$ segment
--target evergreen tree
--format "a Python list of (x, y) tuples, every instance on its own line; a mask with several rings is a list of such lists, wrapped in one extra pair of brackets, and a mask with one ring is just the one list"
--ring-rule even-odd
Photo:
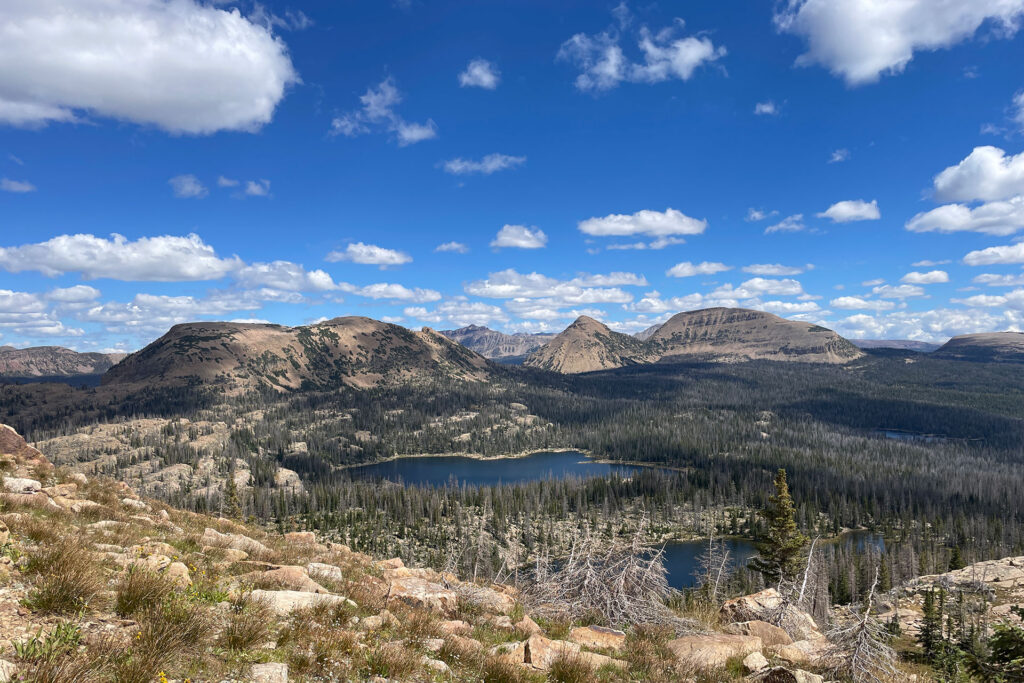
[(767, 523), (767, 530), (757, 544), (758, 556), (751, 564), (752, 568), (762, 573), (767, 583), (773, 584), (783, 580), (795, 580), (803, 565), (802, 551), (809, 538), (798, 529), (795, 519), (795, 506), (790, 495), (785, 469), (779, 469), (774, 481), (776, 492), (769, 499), (768, 505), (761, 513)]
[(966, 562), (962, 556), (962, 552), (959, 545), (953, 547), (949, 562), (949, 571), (953, 571), (962, 569), (966, 566)]
[(934, 588), (929, 590), (924, 594), (923, 615), (922, 622), (917, 639), (925, 654), (928, 659), (934, 659), (941, 648), (943, 621), (941, 602), (937, 600)]

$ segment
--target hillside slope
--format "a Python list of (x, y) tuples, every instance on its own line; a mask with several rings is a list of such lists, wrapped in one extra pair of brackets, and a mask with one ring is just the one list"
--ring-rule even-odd
[(104, 385), (152, 383), (180, 384), (199, 383), (241, 387), (268, 386), (284, 390), (343, 385), (362, 388), (401, 381), (443, 377), (480, 381), (488, 375), (488, 362), (482, 357), (427, 328), (419, 332), (363, 317), (342, 317), (314, 325), (292, 328), (267, 324), (207, 322), (176, 325), (164, 336), (126, 358), (103, 377)]
[[(769, 642), (744, 626), (780, 602), (774, 590), (726, 602), (720, 611), (728, 633), (701, 632), (680, 637), (669, 628), (631, 627), (628, 632), (582, 623), (533, 620), (525, 594), (510, 586), (468, 581), (429, 569), (406, 567), (399, 557), (377, 561), (338, 542), (307, 531), (268, 531), (221, 517), (180, 511), (156, 501), (142, 499), (127, 485), (57, 469), (10, 428), (0, 424), (0, 646), (0, 680), (108, 683), (233, 680), (266, 683), (297, 681), (499, 681), (537, 683), (547, 680), (744, 680), (728, 659), (746, 657), (744, 670), (777, 680), (824, 681), (822, 677), (797, 669), (792, 660), (812, 668), (830, 645), (809, 615), (789, 606), (797, 626), (790, 635), (776, 627)], [(781, 637), (799, 657), (773, 645)]]
[(572, 374), (617, 368), (651, 361), (652, 357), (647, 352), (644, 342), (632, 336), (615, 332), (603, 324), (587, 316), (581, 316), (565, 330), (526, 359), (523, 365), (566, 374)]
[(104, 373), (125, 356), (125, 354), (109, 354), (89, 352), (81, 353), (66, 348), (55, 346), (32, 347), (19, 349), (11, 346), (0, 346), (0, 378), (9, 377), (68, 377)]
[(997, 332), (962, 335), (954, 337), (947, 342), (932, 354), (936, 358), (982, 362), (993, 362), (1024, 363), (1024, 333), (1018, 332)]

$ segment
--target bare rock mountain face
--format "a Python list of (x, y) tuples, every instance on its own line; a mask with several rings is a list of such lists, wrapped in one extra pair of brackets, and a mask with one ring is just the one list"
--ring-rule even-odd
[(629, 365), (652, 362), (657, 359), (648, 352), (644, 342), (632, 336), (612, 331), (605, 325), (587, 316), (581, 316), (565, 330), (552, 340), (529, 356), (524, 365), (566, 374), (572, 374), (617, 368)]
[(80, 353), (66, 348), (54, 346), (32, 347), (20, 349), (3, 345), (0, 349), (0, 377), (36, 378), (41, 377), (71, 377), (81, 375), (92, 375), (104, 373), (125, 356), (122, 354)]
[(154, 383), (177, 384), (220, 384), (230, 388), (268, 386), (283, 390), (344, 385), (362, 388), (394, 382), (441, 377), (483, 381), (489, 373), (488, 360), (427, 328), (414, 332), (400, 326), (361, 317), (343, 317), (312, 325), (292, 328), (269, 324), (206, 322), (175, 325), (167, 334), (125, 359), (104, 376), (103, 385)]
[(769, 313), (739, 308), (713, 308), (681, 313), (670, 318), (647, 342), (660, 359), (687, 357), (698, 357), (709, 360), (724, 361), (763, 359), (823, 363), (845, 363), (864, 356), (858, 348), (832, 330), (808, 323), (788, 320)]
[(483, 326), (471, 325), (454, 330), (443, 330), (439, 333), (486, 358), (500, 361), (525, 356), (539, 348), (549, 341), (554, 338), (555, 334), (532, 334), (524, 333), (508, 334), (493, 330)]
[(997, 362), (1024, 363), (1024, 333), (1018, 332), (997, 332), (962, 335), (954, 337), (933, 353), (934, 357), (952, 360), (961, 360), (983, 362)]
[(659, 327), (645, 340), (615, 332), (593, 319), (581, 317), (562, 333), (527, 359), (524, 365), (570, 374), (595, 371), (668, 360), (695, 360), (726, 362), (760, 359), (839, 364), (854, 360), (865, 355), (857, 347), (831, 330), (807, 323), (787, 320), (771, 314), (753, 310), (730, 308), (713, 308), (677, 314)]

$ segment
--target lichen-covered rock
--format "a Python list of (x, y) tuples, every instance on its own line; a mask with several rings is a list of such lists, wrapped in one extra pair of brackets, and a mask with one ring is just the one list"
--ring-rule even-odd
[(755, 652), (748, 655), (744, 658), (743, 663), (744, 668), (749, 672), (756, 672), (764, 669), (769, 666), (768, 660), (759, 652)]
[(717, 634), (686, 636), (667, 642), (667, 646), (674, 654), (678, 660), (709, 669), (724, 666), (730, 657), (745, 657), (754, 652), (759, 652), (764, 647), (761, 639), (755, 636)]
[(412, 608), (425, 609), (448, 616), (455, 613), (457, 607), (458, 597), (455, 592), (439, 584), (432, 583), (423, 579), (412, 577), (403, 577), (392, 580), (390, 594), (390, 601), (398, 601)]
[(253, 683), (288, 683), (288, 664), (280, 663), (253, 664), (249, 672), (249, 680)]
[(32, 494), (40, 491), (42, 487), (40, 482), (33, 479), (22, 477), (13, 477), (3, 476), (3, 487), (7, 492), (17, 494)]
[(625, 644), (626, 636), (624, 632), (601, 626), (574, 627), (570, 632), (569, 640), (580, 645), (593, 649), (602, 649), (620, 652)]
[(795, 640), (824, 638), (812, 616), (792, 605), (784, 606), (782, 597), (775, 588), (770, 588), (759, 592), (726, 601), (720, 610), (722, 618), (729, 622), (764, 621), (778, 625)]
[(272, 591), (257, 589), (250, 592), (253, 598), (259, 600), (266, 600), (275, 613), (282, 616), (288, 614), (296, 609), (303, 609), (322, 604), (334, 605), (339, 604), (345, 604), (351, 607), (357, 607), (354, 602), (342, 596), (324, 593), (314, 593), (286, 590)]
[(201, 541), (203, 545), (240, 550), (252, 555), (263, 556), (267, 556), (272, 553), (268, 547), (256, 540), (240, 534), (227, 534), (221, 533), (211, 528), (206, 528), (203, 534)]
[(728, 633), (739, 635), (747, 635), (760, 637), (765, 646), (782, 645), (788, 645), (793, 643), (793, 639), (783, 629), (763, 621), (757, 620), (742, 622), (730, 624), (725, 629)]

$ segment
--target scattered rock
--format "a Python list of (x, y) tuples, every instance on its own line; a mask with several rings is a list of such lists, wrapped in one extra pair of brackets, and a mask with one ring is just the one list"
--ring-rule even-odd
[(323, 603), (332, 604), (346, 604), (352, 607), (357, 605), (346, 597), (330, 594), (286, 590), (272, 591), (257, 589), (251, 592), (252, 597), (256, 599), (265, 599), (277, 615), (286, 615), (295, 609), (306, 608)]
[(401, 625), (400, 621), (389, 610), (385, 609), (380, 614), (367, 617), (361, 620), (359, 625), (364, 630), (371, 631), (375, 631), (388, 626), (396, 628)]
[(502, 631), (511, 632), (515, 630), (515, 627), (510, 618), (505, 615), (500, 615), (498, 616), (493, 616), (487, 619), (486, 623), (493, 628)]
[(754, 652), (746, 656), (743, 661), (744, 666), (748, 672), (756, 672), (766, 668), (770, 665), (768, 661), (760, 652)]
[(288, 668), (287, 664), (281, 663), (265, 663), (252, 665), (249, 675), (251, 683), (288, 683)]
[(538, 634), (542, 634), (543, 630), (527, 615), (514, 625), (518, 633), (527, 636)]
[(441, 633), (447, 635), (455, 635), (459, 636), (469, 634), (472, 630), (472, 626), (467, 622), (460, 620), (450, 620), (448, 621), (443, 621), (438, 624), (438, 628)]
[(244, 575), (240, 579), (272, 584), (290, 590), (313, 593), (328, 593), (329, 591), (310, 578), (305, 567), (298, 566), (279, 566), (260, 572), (254, 572)]
[(783, 608), (783, 599), (776, 589), (770, 588), (759, 592), (726, 601), (719, 612), (727, 622), (768, 621), (777, 624), (795, 640), (806, 639), (819, 639), (824, 637), (813, 618), (805, 612), (791, 605), (785, 608), (781, 620), (771, 617)]
[(129, 498), (123, 498), (121, 501), (122, 505), (127, 508), (139, 511), (150, 511), (151, 509), (149, 505), (140, 500)]
[(626, 636), (624, 632), (600, 626), (588, 626), (571, 629), (569, 636), (569, 640), (582, 646), (594, 649), (605, 649), (620, 652), (625, 643)]
[(272, 554), (269, 548), (256, 540), (240, 534), (223, 534), (211, 528), (206, 528), (201, 539), (203, 545), (240, 550), (253, 555), (262, 556), (266, 556)]
[(15, 677), (17, 673), (17, 669), (16, 665), (5, 660), (0, 660), (0, 683), (8, 683), (15, 680)]
[(824, 679), (822, 676), (798, 669), (792, 670), (782, 667), (775, 667), (759, 675), (754, 679), (764, 683), (824, 683)]
[(793, 639), (781, 628), (760, 620), (749, 621), (730, 624), (726, 627), (726, 632), (737, 635), (747, 635), (760, 637), (765, 646), (780, 645), (789, 645), (793, 643)]
[(39, 481), (27, 478), (17, 477), (13, 477), (3, 476), (3, 487), (7, 492), (19, 494), (26, 494), (39, 492), (42, 487)]
[(376, 567), (383, 570), (388, 570), (401, 569), (405, 567), (404, 562), (398, 557), (379, 561), (375, 563)]
[(754, 652), (759, 652), (763, 646), (761, 639), (755, 636), (712, 634), (704, 635), (685, 636), (668, 642), (667, 646), (675, 655), (681, 661), (692, 663), (700, 667), (709, 669), (724, 666), (730, 657), (745, 657)]
[(451, 673), (451, 669), (445, 662), (425, 656), (423, 656), (421, 662), (425, 667), (441, 675), (447, 675)]
[(337, 566), (321, 563), (314, 562), (307, 565), (307, 573), (312, 576), (320, 576), (333, 581), (340, 581), (344, 580), (344, 575), (341, 569)]
[(9, 542), (10, 536), (9, 529), (6, 524), (2, 521), (0, 521), (0, 546), (4, 545)]
[(453, 614), (456, 610), (458, 597), (455, 592), (440, 585), (421, 579), (413, 577), (397, 578), (391, 583), (390, 600), (396, 600), (413, 608), (426, 609), (443, 614)]
[[(523, 654), (523, 663), (546, 672), (555, 660), (564, 655), (575, 656), (594, 669), (607, 665), (619, 667), (625, 666), (623, 662), (604, 655), (582, 651), (578, 644), (565, 641), (552, 640), (540, 635), (534, 635), (522, 644), (516, 644), (521, 646)], [(513, 654), (519, 649), (513, 645), (513, 650), (508, 654)]]

